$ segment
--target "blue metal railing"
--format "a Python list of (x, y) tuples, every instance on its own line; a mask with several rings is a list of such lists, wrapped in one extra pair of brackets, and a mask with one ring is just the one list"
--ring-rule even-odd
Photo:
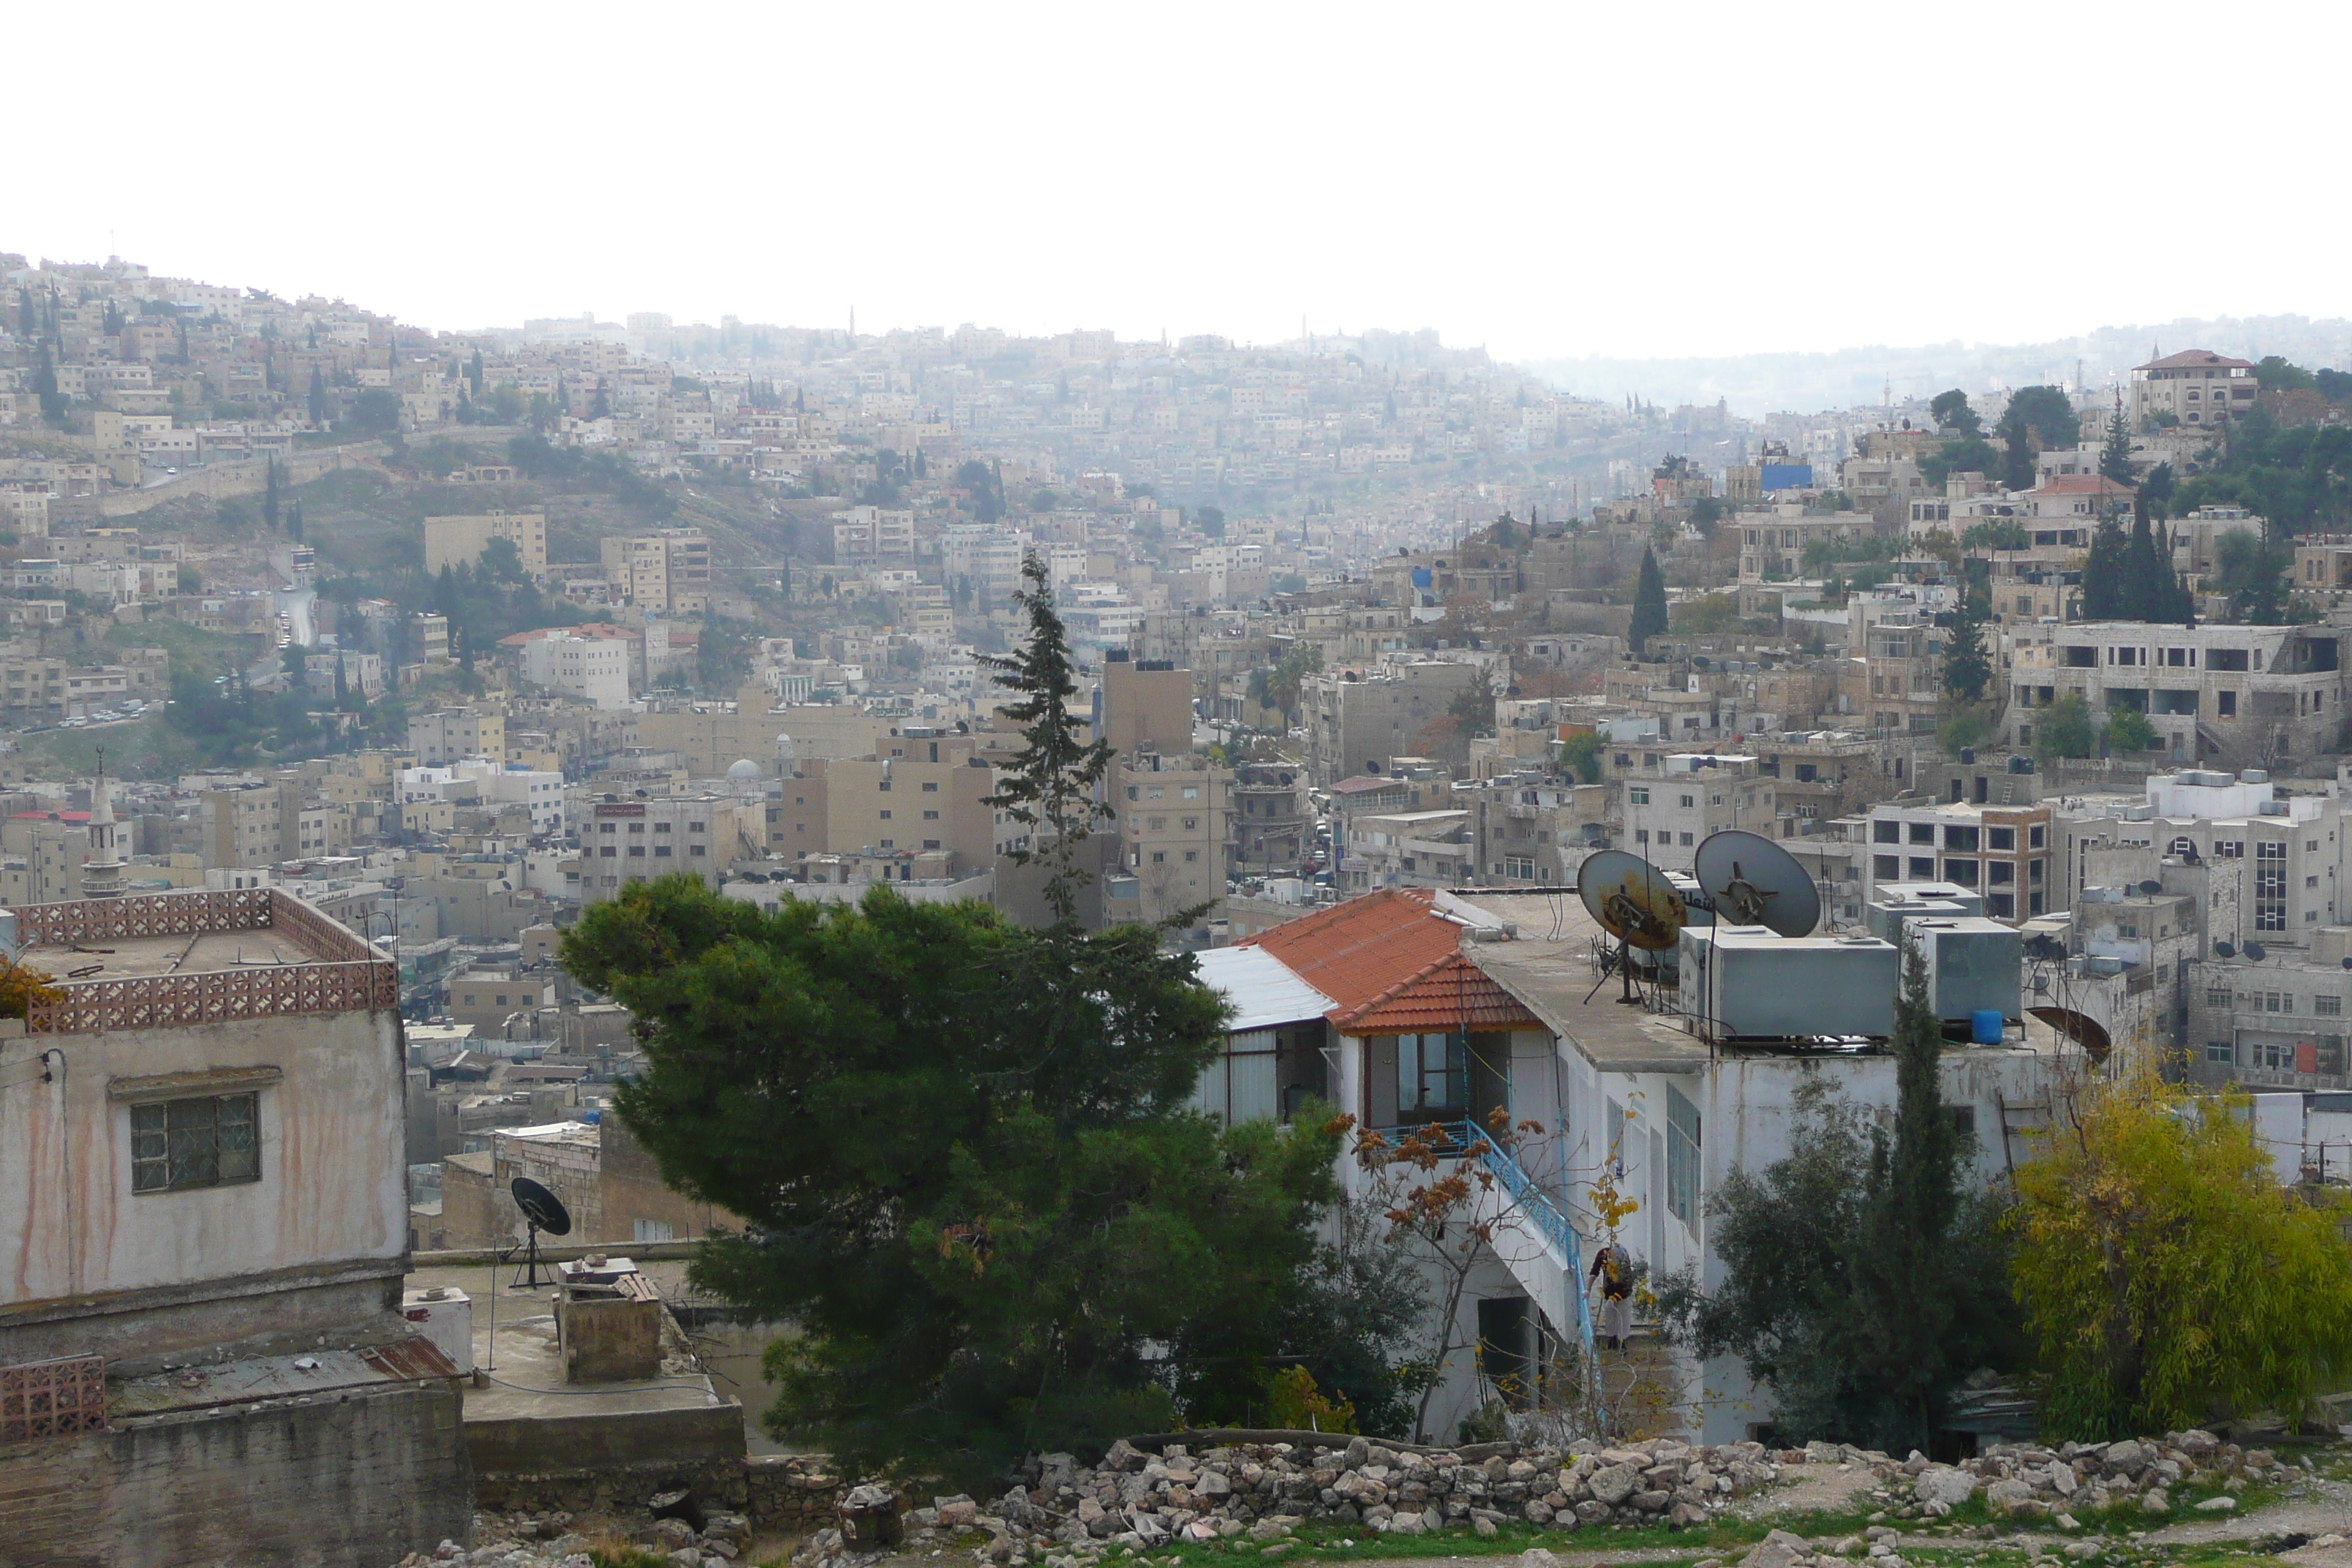
[(1539, 1188), (1507, 1148), (1472, 1122), (1464, 1121), (1416, 1124), (1384, 1130), (1392, 1142), (1402, 1135), (1418, 1134), (1445, 1158), (1475, 1157), (1517, 1205), (1518, 1214), (1567, 1261), (1567, 1290), (1574, 1304), (1577, 1334), (1588, 1366), (1593, 1365), (1594, 1335), (1581, 1259), (1580, 1236), (1559, 1206)]

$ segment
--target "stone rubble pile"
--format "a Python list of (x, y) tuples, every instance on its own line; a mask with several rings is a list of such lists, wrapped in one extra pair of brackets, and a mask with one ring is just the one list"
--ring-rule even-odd
[[(1262, 1545), (1261, 1556), (1279, 1556), (1293, 1528), (1306, 1521), (1330, 1521), (1388, 1534), (1420, 1535), (1453, 1526), (1491, 1537), (1506, 1521), (1564, 1531), (1604, 1523), (1702, 1524), (1735, 1499), (1780, 1481), (1787, 1466), (1808, 1461), (1804, 1453), (1773, 1454), (1756, 1442), (1702, 1447), (1663, 1438), (1580, 1455), (1541, 1449), (1515, 1453), (1433, 1451), (1335, 1436), (1330, 1446), (1281, 1443), (1144, 1452), (1120, 1440), (1096, 1467), (1082, 1467), (1067, 1453), (1033, 1459), (1024, 1482), (987, 1504), (967, 1496), (939, 1497), (893, 1521), (883, 1518), (883, 1488), (859, 1488), (844, 1500), (841, 1527), (818, 1532), (793, 1560), (798, 1568), (838, 1568), (862, 1554), (899, 1545), (890, 1533), (894, 1521), (906, 1544), (926, 1549), (961, 1543), (957, 1538), (985, 1531), (978, 1557), (1011, 1568), (1080, 1568), (1129, 1548), (1149, 1549), (1179, 1538), (1201, 1542), (1244, 1535)], [(1853, 1450), (1828, 1447), (1832, 1463), (1850, 1462)]]
[(2249, 1485), (2284, 1480), (2290, 1468), (2268, 1450), (2242, 1448), (2200, 1429), (2148, 1438), (2053, 1447), (2000, 1444), (1958, 1466), (1935, 1465), (1915, 1451), (1906, 1462), (1883, 1472), (1887, 1485), (1873, 1495), (1891, 1503), (1890, 1513), (1904, 1518), (1940, 1518), (1981, 1492), (1988, 1510), (1996, 1518), (2021, 1521), (2053, 1520), (2070, 1525), (2076, 1515), (2133, 1503), (2147, 1513), (2171, 1512), (2171, 1489), (2187, 1483), (2221, 1487), (2221, 1493), (2193, 1505), (2197, 1512), (2223, 1513), (2235, 1510), (2235, 1495)]
[[(1774, 1452), (1753, 1441), (1709, 1447), (1661, 1438), (1580, 1454), (1495, 1445), (1461, 1451), (1419, 1449), (1361, 1437), (1147, 1451), (1120, 1440), (1092, 1468), (1059, 1453), (1032, 1458), (1020, 1484), (990, 1501), (958, 1493), (916, 1506), (892, 1488), (868, 1482), (842, 1491), (830, 1523), (803, 1538), (793, 1568), (854, 1568), (884, 1552), (971, 1548), (978, 1562), (1010, 1568), (1091, 1568), (1136, 1548), (1244, 1537), (1275, 1560), (1291, 1549), (1293, 1530), (1310, 1521), (1408, 1537), (1465, 1527), (1486, 1538), (1517, 1521), (1556, 1531), (1606, 1525), (1703, 1526), (1738, 1498), (1801, 1479), (1804, 1466), (1863, 1475), (1876, 1519), (1940, 1520), (1980, 1494), (1995, 1520), (2077, 1528), (2075, 1516), (2131, 1504), (2154, 1514), (2172, 1511), (2171, 1491), (2188, 1483), (2220, 1493), (2192, 1506), (2202, 1513), (2231, 1512), (2247, 1485), (2274, 1485), (2300, 1473), (2273, 1456), (2193, 1430), (2153, 1438), (2052, 1447), (2001, 1443), (1957, 1466), (1825, 1443)], [(562, 1512), (478, 1517), (474, 1550), (446, 1542), (434, 1554), (404, 1557), (398, 1568), (593, 1568), (589, 1541)], [(642, 1548), (683, 1568), (719, 1568), (745, 1555), (753, 1530), (741, 1513), (693, 1513), (699, 1521), (661, 1517), (633, 1533)], [(1895, 1530), (1874, 1522), (1865, 1532), (1819, 1548), (1779, 1530), (1738, 1560), (1739, 1568), (1825, 1568), (1863, 1556), (1866, 1568), (1907, 1568)], [(1559, 1568), (1539, 1547), (1524, 1554), (1518, 1568)], [(2079, 1541), (2065, 1547), (2071, 1557), (2095, 1555), (2097, 1545)], [(652, 1500), (657, 1509), (687, 1496), (676, 1491)]]
[[(589, 1538), (572, 1531), (573, 1518), (566, 1512), (537, 1518), (523, 1516), (505, 1519), (477, 1515), (475, 1535), (485, 1543), (469, 1550), (446, 1539), (432, 1554), (414, 1553), (401, 1560), (396, 1568), (595, 1568)], [(701, 1517), (701, 1523), (699, 1529), (684, 1518), (659, 1518), (635, 1533), (640, 1548), (683, 1568), (720, 1568), (741, 1558), (751, 1547), (753, 1528), (740, 1513), (713, 1513)]]

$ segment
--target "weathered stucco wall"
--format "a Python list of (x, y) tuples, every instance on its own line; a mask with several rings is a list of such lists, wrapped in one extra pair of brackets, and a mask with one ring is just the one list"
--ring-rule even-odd
[(275, 1568), (381, 1568), (411, 1552), (429, 1552), (444, 1538), (464, 1541), (470, 1528), (474, 1489), (466, 1446), (459, 1436), (460, 1393), (438, 1380), (327, 1394), (308, 1404), (283, 1403), (135, 1420), (107, 1435), (12, 1447), (0, 1456), (0, 1560), (68, 1568), (206, 1568), (226, 1563)]
[[(246, 1279), (381, 1263), (395, 1275), (406, 1247), (402, 1070), (396, 1019), (393, 1014), (357, 1012), (6, 1041), (10, 1084), (0, 1091), (0, 1334), (16, 1309), (83, 1301), (95, 1310), (137, 1310), (124, 1293), (177, 1291)], [(226, 1068), (275, 1068), (279, 1076), (258, 1089), (259, 1181), (195, 1191), (132, 1193), (131, 1105), (108, 1094), (110, 1081)], [(34, 1052), (58, 1052), (54, 1082), (30, 1076)]]

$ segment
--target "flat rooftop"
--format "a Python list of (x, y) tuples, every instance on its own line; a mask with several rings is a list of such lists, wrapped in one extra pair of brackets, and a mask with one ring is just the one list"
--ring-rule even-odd
[(9, 911), (25, 965), (47, 976), (50, 990), (27, 1003), (26, 1027), (31, 1034), (72, 1034), (254, 1019), (261, 1016), (398, 1009), (398, 979), (395, 963), (336, 920), (282, 888), (128, 894), (116, 898), (18, 905)]
[(1613, 950), (1615, 940), (1602, 932), (1571, 887), (1552, 892), (1479, 892), (1448, 895), (1478, 913), (1517, 926), (1510, 941), (1465, 942), (1463, 951), (1476, 965), (1514, 994), (1568, 1046), (1604, 1070), (1696, 1074), (1710, 1058), (1707, 1046), (1681, 1028), (1678, 1016), (1621, 1003), (1622, 982), (1612, 973), (1597, 991), (1590, 955), (1596, 938)]
[(211, 972), (254, 966), (275, 967), (323, 962), (300, 942), (266, 927), (248, 931), (200, 932), (190, 935), (141, 936), (97, 938), (68, 943), (42, 943), (24, 949), (21, 962), (58, 980), (112, 979)]

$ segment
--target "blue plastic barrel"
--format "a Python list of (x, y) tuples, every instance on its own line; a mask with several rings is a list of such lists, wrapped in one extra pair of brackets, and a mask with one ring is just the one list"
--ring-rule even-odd
[(2004, 1033), (2004, 1019), (2001, 1012), (1994, 1009), (1979, 1009), (1971, 1013), (1971, 1038), (1973, 1043), (1982, 1045), (1999, 1044), (2002, 1041)]

